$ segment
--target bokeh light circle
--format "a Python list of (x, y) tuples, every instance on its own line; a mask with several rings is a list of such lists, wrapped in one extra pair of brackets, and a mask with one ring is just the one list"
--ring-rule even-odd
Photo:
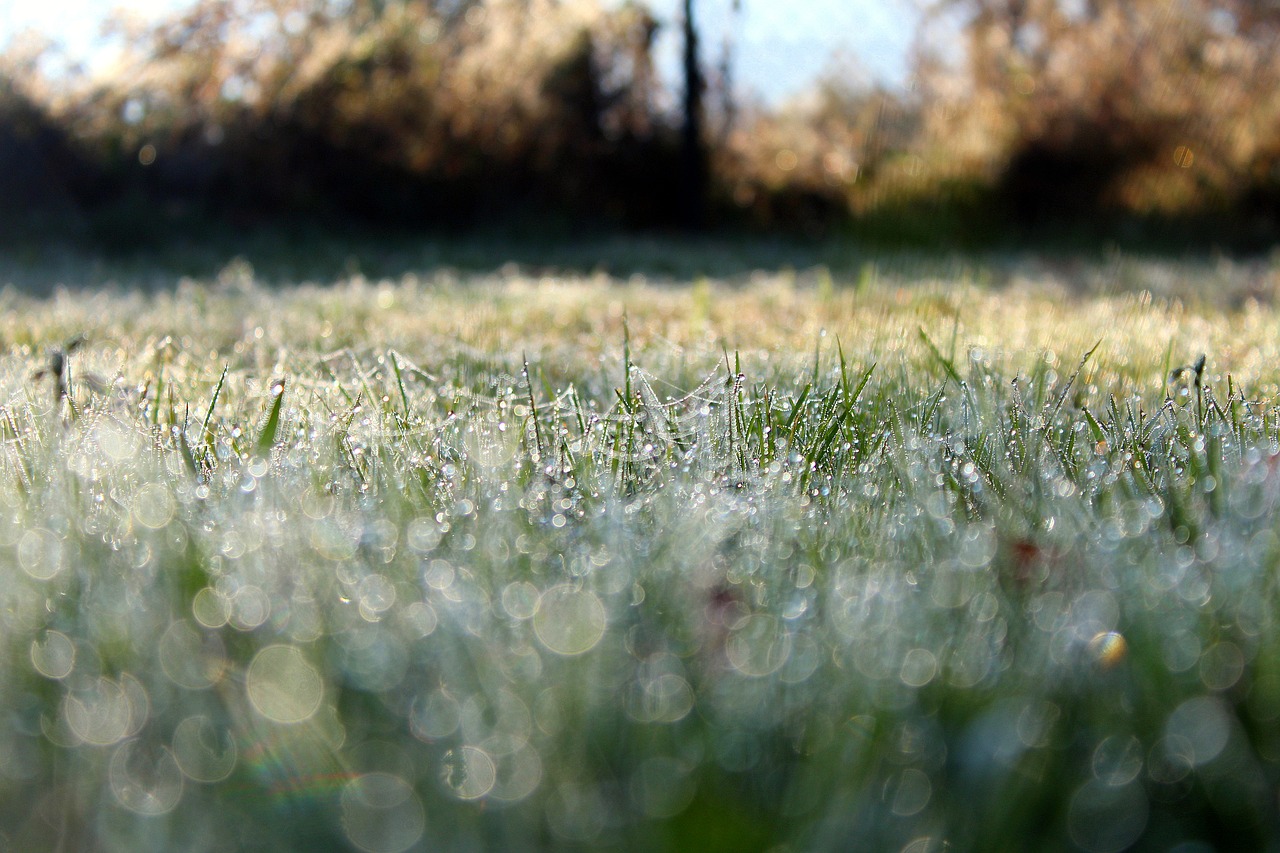
[(1072, 797), (1068, 811), (1068, 830), (1073, 841), (1081, 848), (1092, 853), (1119, 853), (1134, 843), (1142, 834), (1146, 826), (1150, 809), (1148, 799), (1140, 784), (1110, 785), (1095, 779), (1081, 786)]
[(353, 845), (366, 853), (401, 853), (416, 844), (423, 835), (425, 828), (425, 813), (421, 800), (411, 786), (398, 776), (381, 771), (359, 776), (344, 787), (341, 796), (341, 818), (344, 834)]
[(48, 630), (39, 638), (32, 641), (30, 649), (31, 661), (36, 670), (46, 677), (57, 680), (68, 676), (74, 667), (76, 654), (74, 643), (64, 634), (55, 630)]
[(751, 677), (762, 677), (775, 672), (785, 664), (791, 652), (791, 641), (790, 636), (777, 618), (769, 615), (753, 615), (746, 619), (730, 633), (725, 645), (725, 653), (731, 665), (742, 674)]
[(214, 783), (227, 778), (234, 769), (238, 757), (236, 745), (229, 732), (216, 726), (209, 718), (201, 715), (186, 717), (175, 729), (172, 740), (172, 750), (179, 767), (186, 776), (194, 781), (205, 783)]
[(583, 654), (595, 646), (605, 634), (606, 616), (604, 605), (594, 593), (568, 584), (551, 587), (541, 594), (533, 621), (535, 634), (545, 647), (552, 652), (567, 656)]
[(250, 702), (256, 711), (268, 719), (281, 723), (296, 723), (310, 718), (320, 706), (324, 692), (324, 685), (320, 674), (297, 648), (287, 645), (272, 645), (259, 651), (250, 665), (246, 677), (246, 686)]
[(183, 794), (183, 776), (171, 751), (165, 746), (151, 746), (135, 739), (120, 745), (111, 757), (108, 773), (112, 794), (123, 807), (140, 815), (152, 817), (166, 814), (174, 809)]
[(77, 690), (66, 697), (63, 707), (66, 723), (73, 733), (86, 743), (102, 746), (114, 744), (129, 735), (132, 721), (131, 704), (125, 690), (116, 682), (106, 678), (99, 678), (94, 680), (83, 689)]
[(463, 800), (474, 800), (488, 795), (493, 789), (496, 783), (496, 768), (490, 755), (482, 749), (472, 746), (462, 746), (445, 753), (441, 770), (441, 778), (446, 788), (456, 797)]

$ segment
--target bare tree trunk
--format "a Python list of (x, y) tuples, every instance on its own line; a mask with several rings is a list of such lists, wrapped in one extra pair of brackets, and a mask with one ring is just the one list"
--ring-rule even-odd
[(699, 54), (698, 34), (694, 14), (694, 0), (683, 0), (683, 23), (684, 119), (682, 133), (682, 203), (681, 218), (685, 226), (693, 231), (705, 227), (707, 199), (709, 186), (709, 171), (705, 137), (703, 97), (705, 87)]

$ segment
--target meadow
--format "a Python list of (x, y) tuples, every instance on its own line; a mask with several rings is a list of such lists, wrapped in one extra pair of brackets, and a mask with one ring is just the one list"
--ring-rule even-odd
[(449, 264), (428, 250), (383, 264), (298, 257), (268, 270), (239, 258), (205, 274), (46, 256), (0, 258), (0, 849), (23, 851), (809, 850), (944, 851), (1280, 850), (1280, 540), (1275, 521), (1280, 498), (1280, 267), (1267, 260), (853, 258), (835, 266), (743, 264), (658, 243), (634, 247), (614, 266)]

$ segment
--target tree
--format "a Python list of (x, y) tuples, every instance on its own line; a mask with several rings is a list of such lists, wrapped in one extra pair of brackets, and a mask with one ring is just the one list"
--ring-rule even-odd
[(683, 183), (682, 218), (687, 228), (698, 230), (705, 226), (707, 197), (709, 192), (710, 175), (705, 134), (705, 113), (703, 99), (705, 83), (700, 56), (699, 36), (694, 13), (695, 0), (683, 0), (683, 74), (682, 175)]

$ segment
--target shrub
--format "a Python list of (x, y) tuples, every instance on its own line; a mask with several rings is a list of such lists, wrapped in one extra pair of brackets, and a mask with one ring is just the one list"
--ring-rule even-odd
[(330, 2), (326, 0), (202, 0), (186, 11), (143, 28), (118, 19), (114, 31), (125, 47), (117, 68), (62, 98), (52, 118), (84, 143), (96, 166), (120, 193), (133, 186), (180, 209), (195, 207), (247, 216), (336, 211), (407, 221), (468, 219), (525, 204), (579, 210), (594, 204), (619, 216), (662, 216), (661, 204), (633, 209), (626, 205), (633, 188), (663, 181), (673, 145), (669, 131), (657, 121), (649, 47), (657, 24), (642, 7), (627, 5), (606, 10), (593, 1), (505, 0), (481, 4)]
[(1275, 204), (1275, 184), (1269, 165), (1280, 141), (1280, 61), (1271, 50), (1279, 18), (1253, 3), (1230, 3), (1091, 0), (1077, 5), (1038, 0), (960, 0), (941, 7), (965, 17), (966, 56), (961, 65), (928, 55), (919, 68), (928, 103), (925, 135), (947, 150), (950, 163), (984, 179), (1018, 222), (1032, 224), (1085, 218), (1099, 211), (1137, 217), (1180, 218), (1236, 209), (1244, 199), (1262, 194)]
[(757, 106), (744, 112), (736, 124), (727, 128), (715, 150), (714, 166), (727, 202), (757, 224), (816, 232), (849, 219), (851, 213), (865, 218), (874, 215), (887, 186), (900, 182), (896, 164), (907, 156), (915, 136), (917, 108), (912, 100), (834, 65), (809, 92), (773, 110)]

